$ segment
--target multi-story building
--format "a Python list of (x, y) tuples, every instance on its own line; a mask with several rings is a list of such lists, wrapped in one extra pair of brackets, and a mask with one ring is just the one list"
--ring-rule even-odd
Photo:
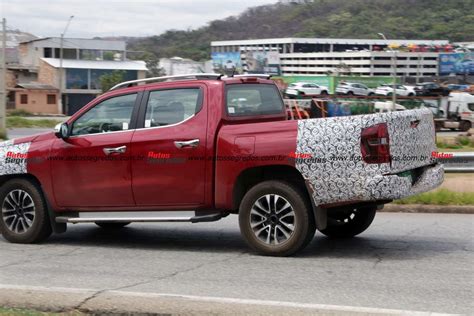
[[(50, 37), (51, 38), (36, 39), (18, 44), (19, 57), (19, 63), (9, 65), (9, 70), (16, 80), (13, 84), (35, 83), (44, 84), (54, 87), (62, 92), (62, 102), (57, 102), (57, 108), (56, 113), (63, 113), (69, 115), (74, 113), (103, 91), (100, 86), (100, 77), (116, 70), (123, 71), (123, 80), (131, 80), (145, 78), (147, 69), (144, 61), (127, 60), (126, 51), (126, 43), (123, 41), (109, 40), (64, 38), (63, 43), (63, 63), (60, 62), (60, 49), (61, 45), (60, 38)], [(51, 104), (45, 103), (43, 108), (51, 113)], [(35, 109), (41, 108), (36, 105)], [(13, 96), (11, 92), (10, 101)]]
[(438, 66), (439, 52), (435, 52), (423, 50), (411, 51), (393, 48), (397, 46), (404, 47), (443, 47), (450, 43), (446, 40), (394, 40), (372, 39), (340, 39), (318, 38), (281, 38), (277, 39), (262, 39), (227, 41), (217, 41), (211, 42), (211, 50), (213, 54), (225, 55), (240, 54), (241, 65), (245, 72), (248, 67), (247, 55), (252, 52), (277, 52), (279, 56), (279, 68), (282, 76), (309, 75), (326, 75), (334, 73), (368, 76), (392, 76), (395, 72), (398, 77), (429, 77), (438, 75)]

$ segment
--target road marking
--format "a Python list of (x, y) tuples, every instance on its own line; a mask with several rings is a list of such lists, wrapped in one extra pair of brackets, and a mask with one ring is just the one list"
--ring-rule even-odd
[(221, 297), (186, 295), (165, 293), (154, 293), (108, 290), (77, 288), (54, 287), (13, 285), (5, 284), (0, 284), (0, 290), (19, 290), (30, 291), (49, 292), (53, 293), (55, 292), (75, 294), (80, 294), (93, 295), (98, 292), (101, 292), (101, 295), (106, 293), (119, 296), (137, 297), (144, 298), (161, 298), (182, 299), (200, 302), (235, 304), (295, 308), (300, 308), (316, 310), (323, 312), (348, 312), (366, 314), (401, 315), (428, 316), (449, 316), (458, 314), (435, 313), (431, 312), (392, 309), (365, 307), (321, 304), (303, 303), (294, 302), (266, 300)]

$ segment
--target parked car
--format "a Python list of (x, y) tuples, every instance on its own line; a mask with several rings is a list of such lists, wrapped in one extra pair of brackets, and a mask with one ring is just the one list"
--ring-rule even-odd
[(447, 84), (447, 89), (449, 89), (451, 91), (459, 91), (463, 92), (469, 89), (469, 85), (463, 84), (449, 84), (448, 86)]
[(336, 88), (336, 94), (354, 95), (365, 96), (370, 96), (374, 95), (375, 91), (374, 90), (367, 87), (366, 85), (358, 83), (340, 82)]
[[(35, 243), (45, 239), (52, 233), (66, 232), (68, 223), (94, 223), (105, 229), (118, 229), (132, 222), (205, 222), (216, 221), (230, 214), (238, 214), (241, 233), (248, 244), (260, 254), (280, 256), (290, 255), (304, 248), (312, 239), (316, 229), (328, 237), (352, 237), (365, 231), (372, 222), (377, 210), (390, 201), (436, 188), (443, 181), (443, 168), (431, 154), (436, 149), (433, 118), (429, 109), (421, 109), (365, 115), (317, 119), (287, 120), (285, 107), (277, 86), (267, 75), (224, 77), (214, 74), (179, 76), (124, 82), (92, 101), (51, 132), (7, 141), (0, 144), (0, 232), (7, 241), (18, 243)], [(152, 211), (176, 211), (177, 217), (142, 215)], [(195, 211), (195, 216), (182, 215), (182, 211)], [(122, 212), (107, 216), (103, 212)]]
[(287, 88), (285, 91), (285, 96), (291, 98), (299, 96), (312, 95), (327, 95), (329, 90), (328, 87), (320, 85), (313, 83), (302, 82), (299, 82), (295, 83), (291, 83)]
[[(416, 94), (414, 88), (402, 85), (397, 84), (395, 90), (396, 91), (396, 95), (403, 96), (415, 96)], [(393, 94), (393, 85), (389, 84), (383, 84), (375, 89), (375, 94), (379, 95), (390, 96)]]
[(415, 86), (415, 90), (417, 95), (422, 96), (448, 96), (450, 91), (448, 88), (440, 86), (439, 84), (431, 82), (424, 82), (426, 83), (421, 83)]

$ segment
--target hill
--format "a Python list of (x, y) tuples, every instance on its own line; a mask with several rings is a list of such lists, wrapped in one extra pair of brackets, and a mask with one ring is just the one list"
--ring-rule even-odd
[(315, 0), (300, 4), (286, 4), (280, 3), (249, 8), (240, 15), (210, 22), (206, 26), (193, 30), (170, 30), (160, 35), (143, 38), (128, 38), (129, 49), (149, 52), (159, 57), (179, 56), (196, 60), (210, 59), (210, 42), (214, 40), (229, 40), (286, 37), (370, 38), (377, 38), (377, 33), (382, 32), (389, 38), (410, 39), (448, 39), (452, 41), (474, 41), (474, 0)]

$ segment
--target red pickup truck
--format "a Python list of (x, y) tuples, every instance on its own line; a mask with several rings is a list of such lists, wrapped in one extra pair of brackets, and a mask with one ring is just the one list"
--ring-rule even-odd
[[(230, 214), (238, 214), (241, 232), (248, 244), (261, 254), (282, 256), (292, 254), (306, 246), (312, 239), (316, 229), (330, 237), (352, 237), (366, 230), (374, 218), (376, 210), (392, 200), (432, 189), (443, 181), (443, 168), (431, 154), (436, 150), (434, 125), (430, 110), (422, 109), (388, 113), (319, 119), (287, 120), (285, 106), (278, 88), (269, 77), (248, 75), (229, 77), (213, 74), (202, 74), (131, 81), (119, 85), (92, 101), (53, 132), (8, 141), (0, 144), (0, 201), (2, 208), (0, 219), (0, 232), (9, 242), (30, 243), (42, 241), (52, 233), (64, 232), (68, 223), (94, 222), (105, 229), (120, 228), (132, 222), (193, 222), (214, 221)], [(139, 216), (145, 211), (192, 211), (196, 212), (194, 216)], [(121, 212), (119, 216), (103, 216), (104, 212)]]

